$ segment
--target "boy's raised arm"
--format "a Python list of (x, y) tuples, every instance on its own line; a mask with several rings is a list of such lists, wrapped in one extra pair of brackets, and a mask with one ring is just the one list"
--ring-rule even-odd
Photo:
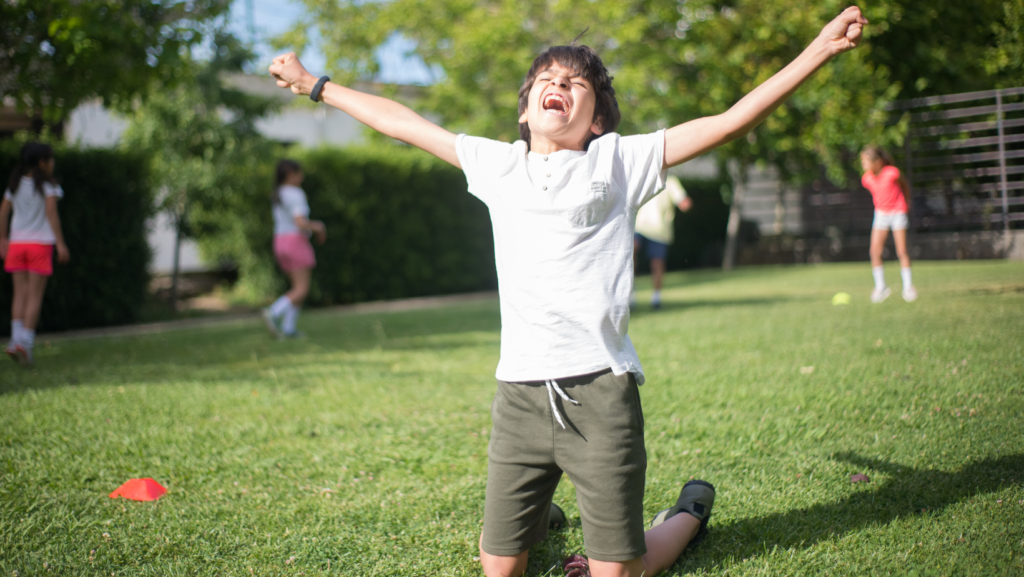
[[(422, 149), (461, 169), (455, 147), (456, 135), (432, 123), (405, 106), (389, 99), (363, 93), (329, 82), (322, 89), (321, 98), (324, 102), (347, 113), (364, 124), (386, 135)], [(291, 89), (294, 94), (309, 95), (317, 79), (304, 68), (293, 52), (275, 57), (269, 71), (277, 80), (278, 86)]]
[(765, 119), (780, 105), (793, 94), (802, 83), (835, 55), (855, 48), (861, 40), (863, 26), (868, 23), (857, 6), (851, 6), (826, 26), (815, 40), (792, 62), (720, 115), (693, 120), (668, 129), (665, 135), (665, 168), (680, 164), (701, 155), (748, 133)]

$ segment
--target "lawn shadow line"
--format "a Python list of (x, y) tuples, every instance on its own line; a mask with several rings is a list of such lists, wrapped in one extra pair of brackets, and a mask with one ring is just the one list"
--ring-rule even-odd
[[(838, 502), (818, 505), (760, 517), (744, 519), (728, 525), (717, 527), (712, 523), (708, 542), (691, 554), (684, 553), (674, 569), (680, 573), (718, 570), (751, 558), (769, 553), (775, 548), (783, 551), (809, 549), (819, 542), (868, 527), (886, 525), (900, 518), (933, 513), (977, 495), (989, 493), (1024, 482), (1024, 453), (976, 461), (955, 472), (920, 469), (849, 453), (841, 453), (833, 457), (857, 466), (858, 471), (874, 475), (884, 472), (889, 477), (871, 490), (860, 492)], [(723, 501), (718, 506), (728, 506)]]
[(630, 314), (631, 318), (645, 317), (651, 315), (656, 315), (672, 311), (683, 311), (689, 309), (719, 307), (748, 306), (754, 306), (787, 303), (806, 299), (801, 298), (782, 296), (775, 297), (760, 297), (732, 299), (711, 299), (687, 300), (678, 301), (674, 300), (662, 301), (659, 311), (652, 309), (648, 303), (639, 303), (631, 309)]

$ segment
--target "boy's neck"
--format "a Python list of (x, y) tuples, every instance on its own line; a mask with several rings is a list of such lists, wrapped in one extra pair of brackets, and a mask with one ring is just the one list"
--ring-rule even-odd
[(539, 135), (531, 135), (530, 147), (530, 151), (539, 154), (552, 154), (563, 150), (580, 151), (585, 151), (585, 147), (580, 143), (573, 145), (566, 143), (561, 143)]

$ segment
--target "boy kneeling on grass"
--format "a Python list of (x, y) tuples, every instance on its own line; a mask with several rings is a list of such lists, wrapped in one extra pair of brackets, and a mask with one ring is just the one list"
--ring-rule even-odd
[(627, 333), (632, 276), (634, 222), (639, 208), (665, 187), (666, 169), (694, 158), (751, 131), (833, 56), (856, 47), (866, 22), (857, 7), (850, 7), (826, 26), (816, 40), (794, 61), (721, 115), (699, 119), (650, 134), (623, 137), (615, 133), (620, 116), (611, 79), (597, 54), (587, 46), (553, 46), (535, 59), (519, 92), (520, 140), (512, 144), (447, 132), (395, 101), (355, 91), (311, 76), (292, 52), (275, 58), (269, 70), (281, 86), (334, 106), (379, 132), (418, 147), (464, 170), (470, 191), (487, 205), (492, 219), (499, 287), (502, 328), (497, 390), (493, 403), (481, 560), (486, 575), (512, 577), (525, 573), (529, 548), (546, 538), (553, 493), (564, 471), (576, 488), (588, 560), (574, 555), (565, 564), (576, 575), (649, 577), (670, 567), (688, 545), (705, 532), (716, 492), (710, 482), (687, 482), (675, 506), (658, 514), (649, 530), (644, 532), (643, 507), (646, 460), (638, 385), (644, 382), (641, 364)]

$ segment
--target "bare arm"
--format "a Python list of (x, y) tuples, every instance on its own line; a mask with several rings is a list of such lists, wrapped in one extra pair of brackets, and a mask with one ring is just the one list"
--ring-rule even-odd
[(323, 244), (326, 240), (326, 229), (324, 225), (321, 221), (313, 220), (309, 220), (307, 217), (299, 215), (294, 217), (294, 222), (301, 230), (308, 231), (316, 236), (318, 244)]
[(666, 130), (664, 168), (680, 164), (712, 150), (748, 133), (765, 119), (798, 89), (800, 85), (835, 55), (855, 48), (860, 42), (863, 26), (867, 23), (858, 7), (854, 6), (847, 9), (825, 27), (817, 38), (791, 63), (755, 89), (722, 114), (693, 120)]
[(0, 203), (0, 257), (5, 259), (9, 243), (9, 222), (12, 209), (12, 205), (10, 201), (5, 198)]
[(61, 223), (57, 207), (59, 197), (51, 196), (46, 198), (46, 216), (55, 236), (58, 256), (58, 261), (65, 264), (70, 258), (70, 254), (63, 237)]
[[(381, 133), (422, 149), (461, 169), (455, 148), (456, 135), (432, 123), (405, 106), (389, 99), (360, 92), (329, 82), (323, 88), (320, 98), (327, 104), (345, 112), (357, 120)], [(294, 94), (309, 95), (317, 79), (304, 68), (294, 53), (288, 53), (275, 58), (269, 70), (279, 86), (291, 89)]]
[(905, 179), (901, 176), (897, 181), (897, 183), (900, 188), (902, 192), (909, 211), (912, 207), (912, 197), (910, 193), (910, 189), (909, 185)]

